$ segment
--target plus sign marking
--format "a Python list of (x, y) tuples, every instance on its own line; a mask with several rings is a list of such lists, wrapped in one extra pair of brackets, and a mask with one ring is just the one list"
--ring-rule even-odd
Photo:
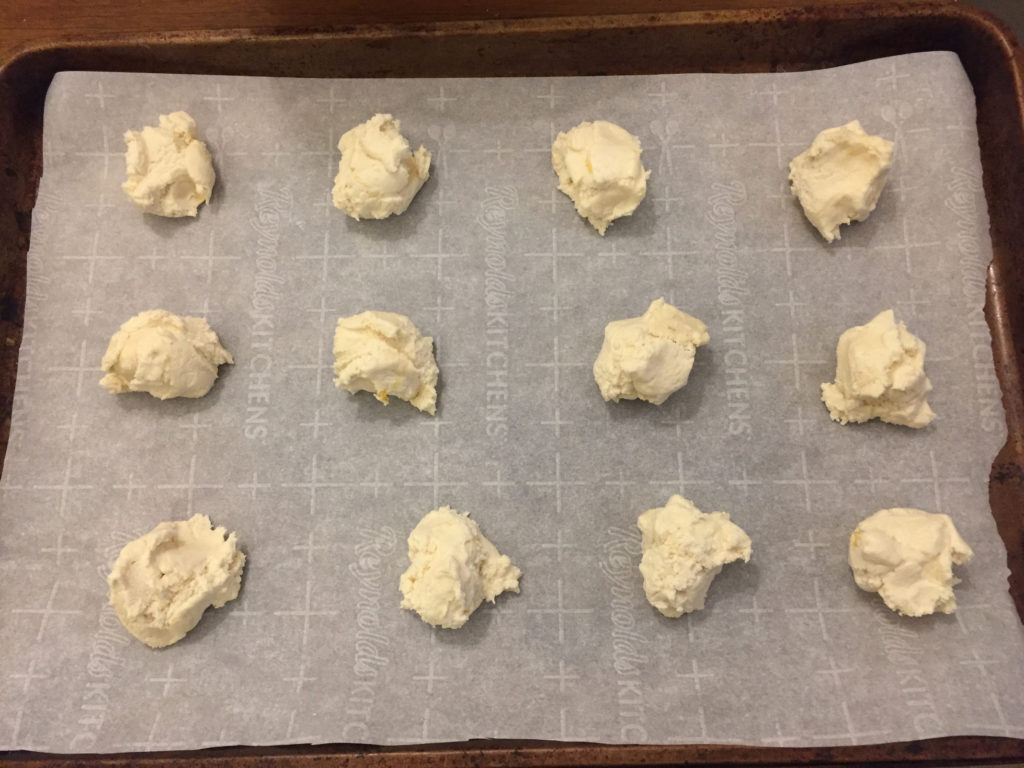
[(560, 577), (557, 581), (556, 594), (556, 602), (554, 606), (547, 608), (534, 608), (528, 609), (528, 613), (542, 615), (550, 615), (556, 617), (557, 635), (559, 644), (565, 644), (565, 621), (567, 617), (590, 614), (594, 611), (590, 608), (570, 607), (565, 605), (563, 581)]
[[(1004, 426), (982, 435), (981, 425), (999, 415), (990, 337), (982, 308), (990, 256), (973, 95), (956, 55), (939, 54), (920, 72), (905, 58), (825, 71), (718, 76), (359, 80), (62, 72), (47, 94), (12, 438), (0, 487), (0, 749), (49, 746), (55, 754), (313, 741), (326, 744), (460, 741), (476, 737), (833, 747), (925, 738), (914, 717), (941, 720), (948, 730), (1024, 738), (1020, 633), (1004, 585), (1004, 548), (990, 519), (986, 481)], [(117, 550), (156, 521), (202, 512), (236, 532), (251, 562), (239, 598), (206, 618), (197, 638), (156, 654), (139, 647), (106, 604), (104, 577)], [(918, 621), (891, 615), (879, 599), (857, 589), (844, 562), (856, 521), (882, 507), (911, 506), (952, 514), (978, 556), (961, 572), (956, 614)], [(490, 526), (523, 574), (522, 594), (485, 607), (458, 633), (428, 627), (400, 607), (406, 533), (426, 510), (450, 503)], [(928, 369), (940, 418), (928, 430), (877, 424), (841, 427), (830, 419), (819, 390), (835, 376), (837, 333), (889, 307), (929, 344)], [(644, 600), (638, 515), (676, 492), (725, 510), (756, 538), (750, 565), (726, 571), (713, 587), (708, 609), (666, 620)], [(226, 348), (236, 357), (208, 398), (162, 402), (141, 394), (112, 398), (98, 386), (100, 358), (118, 323), (138, 310), (160, 306), (178, 314), (212, 316)], [(712, 329), (690, 387), (662, 406), (603, 403), (591, 371), (607, 322), (663, 298), (702, 318)], [(900, 150), (878, 210), (826, 245), (789, 191), (787, 164), (817, 132), (852, 117), (840, 114), (857, 103), (867, 132), (897, 140)], [(338, 318), (367, 310), (402, 311), (436, 339), (443, 417), (426, 418), (405, 403), (387, 408), (332, 385), (332, 330)], [(184, 94), (222, 174), (211, 206), (182, 222), (141, 215), (118, 188), (123, 179), (125, 128), (142, 128), (156, 117), (151, 96)], [(653, 169), (644, 206), (602, 237), (574, 209), (550, 164), (552, 138), (581, 120), (608, 117), (642, 139), (644, 165)], [(355, 221), (330, 203), (340, 135), (377, 111), (395, 113), (412, 145), (432, 152), (432, 177), (404, 215), (386, 221)], [(259, 674), (229, 680), (223, 669), (200, 664), (224, 650), (249, 656)], [(836, 122), (810, 125), (799, 105), (830, 103)], [(935, 63), (948, 60), (958, 85), (946, 86)], [(737, 717), (729, 702), (743, 698), (757, 717)], [(194, 703), (217, 700), (216, 717)]]
[(98, 81), (93, 92), (87, 93), (85, 94), (85, 98), (94, 100), (99, 106), (101, 110), (105, 110), (107, 100), (116, 98), (116, 95), (105, 90), (103, 83)]
[(851, 613), (853, 609), (849, 607), (835, 607), (834, 603), (823, 600), (819, 581), (816, 577), (813, 581), (813, 607), (807, 607), (787, 608), (785, 613), (799, 615), (810, 615), (816, 618), (823, 642), (831, 642), (827, 627), (827, 618), (834, 615)]
[(190, 518), (193, 513), (193, 509), (196, 491), (200, 491), (223, 488), (223, 484), (200, 483), (196, 482), (197, 461), (197, 457), (194, 453), (190, 459), (188, 473), (186, 480), (181, 483), (160, 484), (156, 487), (162, 490), (185, 491), (186, 497), (186, 506), (187, 514)]
[(166, 698), (172, 688), (175, 684), (187, 682), (186, 678), (180, 677), (175, 677), (173, 673), (174, 669), (174, 665), (170, 664), (167, 669), (166, 674), (160, 677), (153, 677), (147, 678), (147, 682), (162, 684), (162, 697)]
[(338, 614), (337, 610), (313, 610), (312, 605), (312, 578), (306, 581), (304, 605), (298, 609), (275, 611), (274, 616), (298, 618), (302, 620), (301, 639), (301, 647), (304, 651), (308, 645), (312, 618), (329, 618)]
[(792, 479), (777, 479), (773, 482), (778, 485), (790, 485), (802, 488), (804, 499), (805, 509), (810, 515), (814, 512), (812, 504), (811, 489), (816, 486), (833, 486), (838, 481), (825, 479), (815, 479), (810, 477), (808, 469), (806, 450), (801, 450), (800, 457), (800, 477)]
[(46, 602), (45, 606), (41, 608), (20, 608), (12, 609), (12, 613), (18, 615), (32, 615), (41, 617), (38, 631), (36, 635), (36, 642), (42, 641), (46, 629), (49, 623), (50, 618), (56, 616), (63, 616), (81, 614), (81, 609), (59, 609), (54, 607), (55, 600), (61, 583), (58, 581), (53, 584)]
[(17, 680), (22, 681), (22, 692), (27, 694), (34, 680), (44, 680), (51, 677), (47, 674), (36, 672), (36, 660), (32, 658), (26, 671), (22, 673), (14, 673), (8, 676), (13, 680)]

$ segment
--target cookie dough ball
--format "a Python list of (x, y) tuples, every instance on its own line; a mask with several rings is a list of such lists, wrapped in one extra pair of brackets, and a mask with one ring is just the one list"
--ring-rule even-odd
[(186, 112), (178, 111), (159, 117), (159, 127), (147, 126), (141, 131), (128, 131), (123, 135), (127, 146), (126, 157), (126, 180), (121, 187), (132, 201), (146, 213), (168, 217), (196, 216), (199, 205), (209, 201), (216, 177), (209, 152), (204, 142), (195, 137), (196, 123)]
[(646, 181), (651, 172), (643, 168), (640, 157), (642, 149), (638, 138), (617, 125), (606, 121), (582, 122), (566, 133), (559, 133), (552, 146), (552, 163), (559, 180), (559, 190), (571, 198), (579, 214), (590, 222), (603, 237), (611, 221), (632, 214), (646, 194)]
[(435, 626), (454, 629), (463, 626), (482, 601), (494, 602), (497, 596), (506, 591), (519, 592), (520, 570), (511, 564), (510, 558), (500, 554), (493, 544), (482, 535), (476, 522), (445, 505), (427, 514), (412, 531), (408, 539), (410, 566), (401, 577), (400, 588), (403, 595), (402, 608), (416, 611), (425, 622)]
[(372, 392), (377, 400), (386, 405), (391, 396), (407, 401), (420, 410), (432, 415), (436, 413), (436, 386), (439, 372), (434, 358), (432, 337), (423, 336), (407, 316), (395, 313), (370, 310), (338, 320), (333, 343), (335, 384), (353, 394), (360, 391)]
[(925, 399), (932, 386), (924, 373), (925, 343), (907, 330), (903, 322), (896, 324), (892, 309), (880, 313), (867, 324), (850, 328), (841, 335), (837, 347), (837, 366), (835, 382), (821, 384), (822, 397), (832, 419), (842, 424), (863, 422), (876, 418), (889, 423), (916, 428), (926, 427), (936, 416)]
[(431, 153), (422, 146), (413, 154), (407, 140), (400, 132), (400, 122), (388, 114), (376, 114), (369, 120), (344, 133), (338, 145), (342, 155), (333, 190), (333, 204), (354, 219), (382, 219), (404, 212), (429, 176)]
[(953, 613), (957, 607), (952, 587), (960, 581), (952, 575), (952, 564), (964, 564), (972, 558), (974, 552), (961, 537), (949, 516), (910, 508), (893, 508), (878, 511), (861, 522), (849, 539), (849, 562), (857, 585), (863, 590), (880, 594), (886, 606), (900, 614), (914, 617), (936, 613)]
[(845, 125), (821, 131), (809, 147), (790, 162), (791, 193), (798, 198), (808, 220), (829, 243), (840, 238), (840, 225), (865, 220), (874, 209), (887, 180), (893, 157), (893, 143), (880, 136), (869, 136), (856, 119)]
[(621, 399), (639, 399), (659, 405), (687, 383), (694, 361), (696, 348), (708, 342), (709, 336), (704, 323), (658, 298), (652, 303), (642, 316), (615, 321), (606, 325), (603, 345), (593, 367), (593, 373), (604, 400), (617, 402)]
[(651, 509), (640, 515), (637, 522), (642, 534), (642, 559), (639, 567), (644, 579), (644, 588), (648, 601), (665, 616), (674, 618), (703, 608), (709, 587), (724, 565), (740, 559), (748, 562), (751, 554), (751, 541), (745, 532), (731, 521), (728, 512), (702, 513), (688, 500), (679, 495), (672, 495), (665, 507)]
[(113, 394), (129, 392), (146, 392), (160, 399), (180, 397), (197, 398), (207, 394), (217, 378), (219, 365), (233, 362), (232, 357), (220, 343), (216, 334), (203, 318), (182, 317), (163, 310), (143, 311), (125, 322), (111, 339), (101, 364), (105, 375), (99, 383)]
[(213, 528), (209, 517), (195, 514), (190, 520), (160, 523), (150, 532), (126, 545), (119, 555), (108, 578), (110, 601), (123, 625), (138, 639), (154, 648), (168, 646), (180, 640), (197, 625), (207, 607), (219, 608), (237, 597), (246, 556), (236, 548), (236, 533), (227, 534), (224, 527)]

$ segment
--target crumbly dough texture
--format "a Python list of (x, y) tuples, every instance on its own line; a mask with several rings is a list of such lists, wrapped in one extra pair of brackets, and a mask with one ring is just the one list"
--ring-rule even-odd
[(351, 316), (339, 318), (333, 342), (335, 385), (352, 393), (363, 391), (372, 392), (376, 399), (386, 405), (391, 396), (407, 401), (420, 410), (432, 415), (436, 413), (436, 386), (439, 372), (434, 358), (432, 337), (423, 336), (407, 316), (395, 313), (371, 310)]
[(416, 611), (424, 621), (432, 625), (452, 629), (462, 627), (482, 601), (494, 602), (497, 596), (506, 591), (519, 592), (520, 570), (512, 564), (509, 557), (500, 554), (493, 544), (482, 535), (476, 522), (446, 505), (429, 513), (415, 526), (408, 539), (409, 567), (401, 577), (400, 588), (403, 595), (402, 608)]
[(817, 135), (810, 147), (790, 162), (791, 193), (798, 198), (808, 220), (829, 243), (840, 238), (840, 225), (865, 220), (874, 209), (887, 180), (893, 157), (893, 143), (880, 136), (869, 136), (856, 119), (842, 126), (826, 129)]
[(603, 237), (612, 220), (632, 214), (646, 194), (646, 182), (651, 172), (643, 168), (641, 161), (642, 148), (638, 138), (616, 124), (605, 121), (581, 122), (567, 132), (558, 134), (552, 146), (552, 164), (559, 181), (558, 188), (572, 199), (579, 214), (590, 222)]
[(915, 617), (936, 613), (953, 613), (957, 607), (952, 587), (960, 581), (952, 573), (953, 564), (964, 564), (972, 558), (973, 551), (960, 535), (948, 515), (907, 508), (892, 508), (878, 511), (861, 522), (849, 539), (849, 563), (858, 586), (864, 590), (878, 593), (890, 609), (903, 615)]
[(127, 544), (119, 555), (108, 578), (110, 601), (123, 625), (138, 639), (154, 648), (168, 646), (180, 640), (195, 627), (208, 607), (218, 608), (237, 597), (246, 556), (237, 549), (236, 534), (227, 535), (224, 527), (213, 528), (210, 519), (203, 515), (195, 515), (187, 521), (162, 522), (145, 535)]
[(429, 176), (431, 153), (422, 146), (413, 153), (407, 140), (400, 132), (400, 121), (387, 114), (376, 114), (369, 120), (351, 129), (341, 136), (338, 147), (342, 154), (333, 190), (333, 204), (354, 219), (381, 219), (404, 212)]
[(603, 345), (593, 367), (593, 373), (604, 400), (617, 402), (621, 399), (639, 399), (659, 405), (687, 383), (694, 361), (696, 348), (709, 342), (706, 324), (658, 298), (651, 304), (642, 316), (615, 321), (606, 325)]
[(232, 356), (220, 343), (218, 337), (203, 318), (182, 317), (164, 310), (148, 310), (127, 320), (112, 337), (100, 364), (105, 375), (99, 383), (113, 394), (129, 392), (146, 392), (160, 399), (180, 397), (197, 398), (207, 394), (217, 378), (219, 365), (233, 362)]
[(639, 568), (644, 578), (644, 588), (648, 601), (665, 616), (674, 618), (703, 608), (709, 587), (724, 565), (740, 559), (748, 562), (751, 554), (751, 541), (745, 532), (730, 520), (727, 512), (701, 513), (692, 502), (679, 495), (672, 495), (665, 507), (651, 509), (640, 515), (637, 522), (642, 534), (642, 558)]
[(197, 216), (198, 205), (209, 201), (216, 178), (210, 154), (204, 142), (195, 138), (196, 124), (190, 115), (183, 111), (177, 111), (167, 115), (160, 115), (158, 127), (148, 126), (137, 132), (129, 130), (124, 135), (126, 146), (126, 179), (121, 187), (132, 201), (146, 213), (167, 217)]
[(831, 418), (842, 424), (862, 422), (876, 418), (889, 423), (915, 428), (926, 427), (936, 416), (925, 399), (932, 386), (924, 372), (926, 344), (907, 330), (903, 322), (896, 324), (892, 309), (877, 314), (867, 325), (850, 328), (841, 335), (837, 347), (837, 365), (835, 382), (821, 384), (822, 399), (828, 408)]

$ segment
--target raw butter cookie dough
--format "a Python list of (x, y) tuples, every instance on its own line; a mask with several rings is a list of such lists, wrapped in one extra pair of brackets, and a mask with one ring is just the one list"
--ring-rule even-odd
[(333, 190), (333, 204), (354, 219), (382, 219), (403, 213), (429, 176), (431, 153), (422, 146), (413, 153), (407, 140), (400, 132), (400, 122), (389, 114), (376, 114), (369, 120), (342, 134), (338, 147), (342, 154)]
[(213, 528), (209, 517), (197, 514), (187, 521), (163, 522), (145, 535), (127, 544), (120, 553), (108, 578), (110, 601), (123, 625), (138, 639), (154, 648), (168, 646), (180, 640), (195, 627), (208, 607), (219, 608), (237, 597), (246, 556), (237, 549), (236, 534), (227, 535), (224, 527)]
[(232, 357), (220, 343), (218, 337), (203, 318), (182, 317), (163, 310), (149, 310), (136, 315), (123, 324), (111, 339), (101, 364), (105, 375), (99, 383), (113, 394), (129, 392), (146, 392), (160, 399), (180, 397), (195, 398), (202, 397), (210, 390), (218, 375), (218, 365), (234, 362)]
[(748, 562), (751, 554), (751, 541), (745, 532), (730, 520), (727, 512), (702, 513), (688, 500), (679, 495), (672, 495), (665, 507), (650, 509), (639, 516), (637, 523), (642, 533), (642, 558), (639, 568), (643, 576), (645, 593), (649, 603), (667, 617), (674, 618), (703, 608), (709, 587), (724, 565), (740, 559)]
[(469, 617), (484, 600), (493, 602), (497, 596), (506, 591), (519, 592), (520, 569), (511, 564), (509, 556), (501, 555), (492, 543), (481, 534), (478, 524), (466, 515), (444, 506), (427, 514), (412, 531), (408, 539), (409, 567), (401, 577), (400, 589), (404, 597), (400, 607), (418, 612), (423, 621), (432, 625), (453, 629), (463, 626)]
[(708, 342), (709, 336), (704, 323), (658, 298), (651, 304), (642, 316), (615, 321), (606, 325), (603, 345), (593, 367), (593, 373), (604, 400), (617, 402), (621, 399), (639, 399), (658, 405), (687, 383), (695, 358), (696, 348)]
[(129, 130), (124, 135), (126, 146), (126, 180), (121, 187), (132, 201), (146, 213), (167, 217), (197, 216), (198, 205), (209, 201), (216, 178), (210, 154), (204, 142), (195, 138), (196, 124), (192, 117), (182, 110), (159, 117), (159, 127), (147, 126), (138, 132)]
[(840, 225), (865, 220), (874, 209), (887, 180), (893, 157), (893, 143), (880, 136), (869, 136), (856, 119), (842, 126), (826, 129), (817, 135), (810, 147), (790, 162), (791, 193), (798, 198), (808, 220), (829, 243), (840, 238)]
[(371, 310), (347, 317), (339, 318), (333, 342), (335, 385), (352, 393), (363, 391), (372, 392), (375, 398), (386, 405), (391, 396), (407, 401), (420, 410), (432, 415), (436, 413), (436, 386), (439, 372), (433, 354), (433, 338), (428, 336), (423, 336), (407, 316), (395, 313)]
[(880, 313), (866, 325), (850, 328), (841, 335), (837, 347), (837, 365), (835, 382), (821, 384), (822, 399), (828, 408), (831, 418), (842, 424), (863, 422), (876, 418), (889, 423), (915, 428), (926, 427), (936, 416), (925, 399), (932, 386), (924, 372), (926, 344), (907, 330), (903, 322), (896, 324), (892, 309)]
[(956, 602), (952, 587), (960, 581), (952, 575), (952, 565), (967, 563), (974, 553), (957, 531), (949, 516), (910, 508), (892, 508), (878, 511), (861, 522), (850, 537), (848, 558), (857, 586), (866, 591), (879, 593), (887, 607), (900, 614), (913, 617), (927, 615), (937, 612), (947, 614), (955, 612)]
[(640, 158), (642, 149), (638, 138), (617, 125), (606, 121), (581, 122), (568, 132), (558, 134), (552, 146), (552, 163), (559, 180), (558, 188), (572, 199), (579, 214), (590, 222), (603, 237), (610, 222), (618, 218), (631, 215), (645, 196), (647, 179), (651, 172), (644, 169)]

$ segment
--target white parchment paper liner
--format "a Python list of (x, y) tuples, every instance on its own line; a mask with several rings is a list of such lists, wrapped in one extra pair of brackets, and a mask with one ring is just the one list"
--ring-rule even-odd
[[(987, 475), (1005, 432), (982, 307), (989, 248), (971, 89), (955, 55), (928, 53), (812, 73), (588, 78), (344, 81), (82, 73), (60, 74), (48, 92), (45, 119), (45, 171), (33, 220), (27, 309), (12, 437), (0, 492), (0, 745), (73, 752), (327, 741), (390, 743), (512, 737), (620, 742), (717, 742), (774, 745), (856, 744), (968, 733), (1024, 737), (1023, 635), (1006, 590), (1005, 553), (987, 508)], [(248, 558), (242, 594), (171, 648), (156, 653), (130, 638), (107, 605), (105, 575), (120, 546), (160, 522), (200, 512), (237, 533)], [(901, 620), (855, 586), (845, 561), (848, 534), (865, 515), (894, 505), (948, 512), (977, 555), (960, 573), (956, 615)], [(472, 513), (487, 536), (523, 570), (522, 593), (484, 607), (458, 632), (435, 631), (398, 607), (407, 533), (424, 513), (443, 503)], [(920, 432), (879, 424), (839, 427), (819, 403), (819, 384), (832, 378), (839, 333), (888, 307), (927, 343), (935, 424)], [(712, 587), (705, 611), (679, 620), (663, 619), (642, 598), (636, 516), (681, 491), (705, 511), (724, 509), (753, 537), (753, 560), (727, 567)], [(202, 401), (160, 402), (143, 395), (112, 397), (97, 386), (99, 361), (111, 332), (137, 311), (158, 307), (206, 316), (236, 360)], [(819, 130), (855, 119), (897, 143), (896, 165), (875, 214), (826, 247), (786, 189), (787, 164)], [(337, 391), (331, 383), (331, 339), (335, 318), (369, 308), (403, 312), (435, 340), (442, 379), (437, 417)], [(661, 406), (602, 403), (590, 372), (607, 321), (639, 313), (659, 295), (707, 322), (710, 332), (688, 387)], [(648, 200), (601, 239), (556, 189), (549, 154), (553, 135), (585, 119), (614, 120), (641, 138), (651, 175)], [(140, 215), (121, 193), (123, 134), (178, 108), (193, 114), (219, 173), (212, 203), (193, 221), (171, 221)], [(402, 218), (354, 223), (329, 205), (340, 133), (378, 111), (394, 112), (410, 140), (434, 153), (432, 177)]]

